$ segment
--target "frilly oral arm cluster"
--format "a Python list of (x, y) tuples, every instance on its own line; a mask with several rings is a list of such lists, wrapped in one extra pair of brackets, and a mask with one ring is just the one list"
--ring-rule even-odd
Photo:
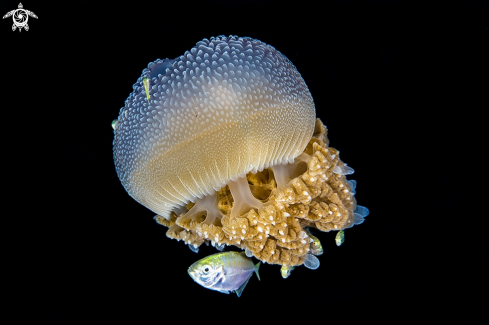
[(180, 214), (172, 213), (170, 220), (156, 215), (157, 222), (168, 227), (167, 236), (185, 242), (195, 251), (204, 241), (222, 249), (223, 245), (232, 245), (242, 249), (264, 262), (286, 266), (293, 266), (310, 263), (318, 263), (311, 255), (319, 255), (323, 252), (319, 240), (305, 228), (315, 228), (323, 232), (343, 230), (353, 225), (355, 210), (360, 212), (357, 217), (361, 217), (362, 207), (357, 208), (354, 193), (355, 182), (346, 180), (345, 174), (349, 174), (354, 171), (341, 161), (337, 150), (329, 147), (325, 127), (318, 118), (314, 134), (304, 152), (291, 164), (271, 167), (255, 174), (249, 173), (246, 177), (228, 184), (213, 195), (207, 196), (187, 205), (188, 211)]

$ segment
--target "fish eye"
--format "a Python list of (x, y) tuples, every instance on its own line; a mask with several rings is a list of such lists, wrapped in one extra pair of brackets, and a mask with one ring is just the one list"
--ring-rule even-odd
[(204, 274), (208, 274), (210, 272), (211, 268), (209, 265), (204, 265), (201, 270), (202, 270), (203, 275)]

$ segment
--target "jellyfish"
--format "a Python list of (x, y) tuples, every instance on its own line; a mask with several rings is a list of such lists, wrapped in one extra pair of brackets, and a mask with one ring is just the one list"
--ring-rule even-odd
[(155, 222), (168, 228), (166, 236), (185, 243), (195, 252), (205, 243), (221, 250), (226, 246), (234, 246), (264, 262), (290, 267), (304, 264), (313, 269), (320, 265), (310, 245), (316, 244), (305, 229), (312, 228), (325, 232), (342, 230), (362, 221), (368, 210), (357, 205), (353, 193), (357, 182), (345, 180), (354, 171), (339, 159), (339, 151), (329, 146), (326, 126), (316, 117), (313, 99), (301, 75), (290, 61), (272, 46), (248, 37), (221, 36), (200, 41), (191, 50), (172, 60), (166, 59), (150, 63), (139, 78), (113, 126), (114, 132), (113, 150), (116, 170), (121, 183), (130, 196), (156, 214)]

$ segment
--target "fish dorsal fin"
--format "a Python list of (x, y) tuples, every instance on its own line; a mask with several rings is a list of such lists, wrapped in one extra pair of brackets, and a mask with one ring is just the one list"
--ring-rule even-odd
[(252, 275), (252, 273), (251, 273), (247, 280), (237, 289), (235, 291), (238, 297), (240, 297), (244, 289)]

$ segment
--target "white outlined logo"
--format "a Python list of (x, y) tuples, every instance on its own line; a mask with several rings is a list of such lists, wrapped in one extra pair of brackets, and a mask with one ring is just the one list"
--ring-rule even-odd
[(27, 25), (28, 17), (30, 16), (37, 19), (38, 17), (31, 11), (23, 9), (23, 5), (19, 2), (18, 8), (9, 12), (3, 16), (3, 19), (12, 16), (14, 24), (12, 26), (12, 31), (15, 31), (17, 27), (18, 28), (20, 33), (23, 27), (27, 32), (29, 30), (29, 26)]

